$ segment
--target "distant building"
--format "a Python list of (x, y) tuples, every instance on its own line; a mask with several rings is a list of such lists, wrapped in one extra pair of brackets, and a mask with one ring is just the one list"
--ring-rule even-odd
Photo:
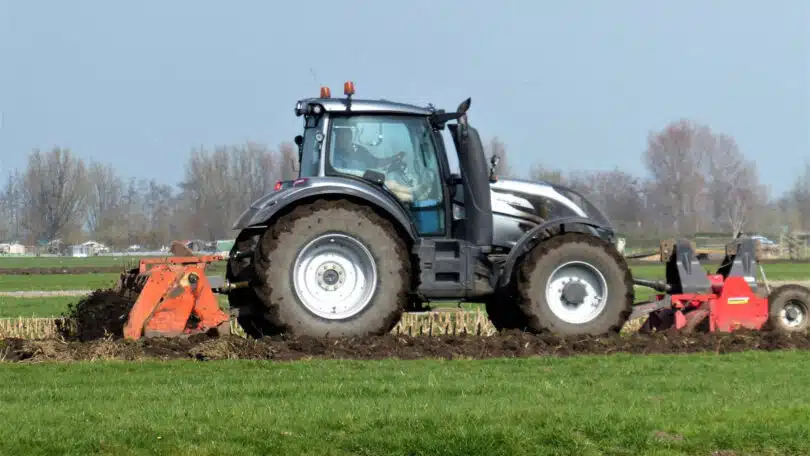
[(27, 252), (25, 246), (19, 243), (15, 242), (11, 243), (0, 243), (0, 254), (7, 255), (23, 255)]

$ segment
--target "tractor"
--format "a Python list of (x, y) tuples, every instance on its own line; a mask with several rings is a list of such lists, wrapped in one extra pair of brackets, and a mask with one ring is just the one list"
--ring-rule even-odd
[[(346, 82), (343, 98), (333, 97), (328, 87), (322, 87), (319, 97), (298, 100), (294, 114), (303, 119), (303, 132), (294, 139), (298, 149), (298, 179), (277, 182), (272, 192), (252, 203), (232, 226), (239, 234), (226, 262), (229, 303), (241, 327), (254, 338), (283, 332), (320, 337), (369, 335), (389, 332), (406, 312), (422, 310), (432, 302), (485, 302), (487, 314), (498, 329), (516, 329), (533, 332), (552, 332), (562, 335), (601, 334), (619, 331), (631, 314), (634, 298), (633, 280), (627, 262), (617, 249), (615, 232), (604, 214), (579, 193), (562, 185), (498, 177), (499, 156), (488, 160), (478, 132), (467, 120), (471, 99), (464, 100), (454, 112), (396, 102), (355, 98), (354, 83)], [(443, 133), (447, 129), (452, 140), (461, 173), (452, 173)]]

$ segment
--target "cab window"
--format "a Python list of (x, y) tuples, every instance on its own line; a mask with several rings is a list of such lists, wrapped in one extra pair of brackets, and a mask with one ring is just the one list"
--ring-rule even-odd
[(369, 169), (385, 175), (385, 186), (410, 208), (416, 225), (422, 235), (444, 234), (444, 196), (439, 167), (430, 124), (424, 117), (406, 116), (371, 116), (356, 115), (331, 118), (328, 148), (328, 169), (330, 173), (351, 175), (361, 178)]

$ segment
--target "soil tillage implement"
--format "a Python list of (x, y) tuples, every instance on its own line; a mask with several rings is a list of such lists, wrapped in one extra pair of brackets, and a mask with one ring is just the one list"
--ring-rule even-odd
[(173, 256), (165, 258), (145, 259), (140, 260), (139, 268), (122, 274), (114, 290), (120, 293), (136, 293), (136, 300), (126, 316), (123, 332), (124, 338), (136, 340), (145, 337), (176, 337), (202, 333), (217, 334), (221, 335), (230, 333), (230, 316), (220, 309), (215, 293), (221, 289), (211, 286), (221, 280), (217, 277), (208, 277), (205, 272), (208, 265), (214, 262), (223, 261), (223, 257), (215, 255), (194, 256), (190, 250), (176, 242), (172, 247)]
[[(794, 284), (783, 285), (770, 290), (764, 271), (758, 262), (760, 250), (758, 241), (748, 238), (738, 238), (727, 246), (723, 262), (714, 274), (706, 273), (696, 256), (693, 243), (685, 240), (674, 242), (663, 241), (660, 248), (661, 259), (666, 265), (666, 280), (657, 282), (639, 279), (634, 280), (637, 285), (646, 286), (661, 292), (652, 302), (636, 305), (630, 319), (649, 315), (640, 331), (649, 332), (670, 329), (686, 331), (730, 332), (740, 329), (792, 332), (807, 332), (810, 303), (810, 289)], [(765, 289), (760, 288), (756, 280), (757, 268), (762, 273)]]

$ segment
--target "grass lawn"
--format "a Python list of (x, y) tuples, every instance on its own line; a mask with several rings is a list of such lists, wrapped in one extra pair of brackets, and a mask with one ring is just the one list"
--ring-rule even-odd
[(438, 455), (642, 454), (647, 455), (704, 454), (725, 450), (732, 454), (807, 454), (810, 450), (810, 396), (785, 391), (803, 391), (810, 378), (808, 352), (753, 352), (731, 355), (623, 356), (466, 361), (317, 361), (282, 364), (249, 361), (50, 364), (32, 365), (0, 364), (0, 454), (117, 454), (205, 454)]
[(58, 317), (67, 311), (69, 304), (78, 302), (81, 298), (79, 297), (61, 297), (33, 298), (26, 298), (8, 297), (0, 296), (0, 318), (37, 317)]
[(140, 258), (136, 256), (96, 256), (84, 258), (76, 257), (0, 257), (0, 268), (47, 268), (70, 267), (104, 267), (117, 266), (124, 267), (130, 264), (137, 264)]
[[(784, 263), (766, 264), (762, 265), (769, 280), (789, 280), (810, 281), (810, 262), (802, 263)], [(664, 279), (665, 271), (664, 265), (658, 263), (649, 265), (636, 265), (630, 266), (634, 277), (648, 279)], [(704, 269), (712, 273), (716, 272), (717, 265), (704, 265)], [(757, 273), (759, 277), (759, 271)]]
[(0, 291), (27, 291), (31, 290), (40, 291), (79, 290), (93, 290), (101, 288), (111, 288), (119, 278), (120, 274), (110, 273), (95, 273), (93, 274), (51, 274), (29, 275), (0, 275)]

